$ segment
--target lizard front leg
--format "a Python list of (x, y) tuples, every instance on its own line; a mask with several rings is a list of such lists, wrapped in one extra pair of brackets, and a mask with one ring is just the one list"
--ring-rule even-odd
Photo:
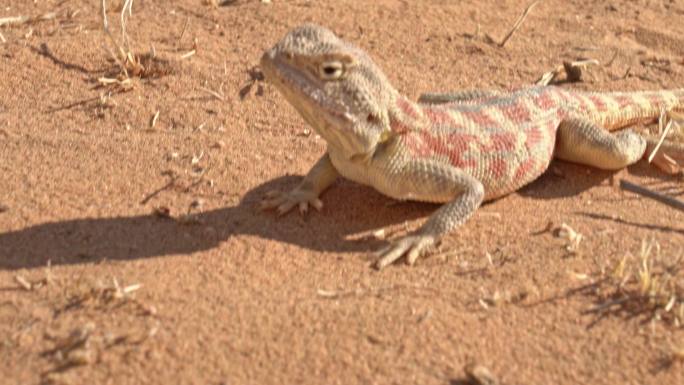
[(282, 215), (290, 211), (293, 207), (298, 205), (300, 213), (306, 213), (309, 204), (319, 211), (323, 205), (318, 196), (335, 181), (339, 174), (333, 165), (327, 152), (317, 161), (297, 187), (287, 193), (276, 191), (268, 194), (261, 204), (261, 209), (277, 209), (278, 214)]
[[(412, 264), (444, 235), (465, 222), (480, 205), (484, 197), (484, 188), (481, 182), (461, 169), (439, 162), (424, 161), (420, 162), (410, 162), (406, 169), (410, 171), (402, 173), (398, 178), (409, 183), (403, 187), (420, 193), (422, 200), (444, 200), (451, 199), (430, 216), (427, 222), (414, 233), (394, 241), (390, 245), (376, 253), (380, 258), (376, 264), (376, 268), (381, 269), (394, 262), (404, 255), (408, 264)], [(430, 195), (431, 190), (435, 195)]]

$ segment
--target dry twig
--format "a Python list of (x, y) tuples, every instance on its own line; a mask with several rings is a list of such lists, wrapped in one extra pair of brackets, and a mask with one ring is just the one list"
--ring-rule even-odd
[(539, 0), (537, 0), (529, 4), (515, 23), (512, 28), (508, 33), (498, 45), (500, 47), (504, 47), (505, 45), (512, 36), (520, 27), (530, 12), (539, 2)]
[[(157, 58), (155, 52), (154, 48), (148, 53), (137, 55), (132, 52), (130, 45), (130, 41), (126, 31), (127, 23), (128, 18), (132, 16), (132, 8), (133, 0), (125, 0), (120, 16), (121, 20), (121, 34), (122, 44), (118, 43), (110, 30), (106, 12), (106, 0), (102, 0), (101, 5), (103, 29), (110, 43), (114, 48), (114, 53), (109, 45), (105, 47), (122, 72), (123, 78), (117, 79), (122, 81), (131, 77), (136, 76), (142, 78), (163, 76), (171, 72), (173, 68), (168, 61)], [(107, 78), (100, 78), (100, 83), (116, 84), (113, 79)]]
[[(586, 294), (599, 296), (596, 305), (583, 312), (587, 314), (598, 314), (598, 320), (610, 314), (630, 317), (643, 316), (648, 320), (655, 321), (662, 320), (676, 327), (680, 327), (684, 321), (684, 288), (682, 278), (684, 256), (680, 253), (679, 257), (663, 256), (660, 251), (660, 245), (654, 241), (643, 241), (639, 257), (634, 259), (630, 254), (625, 255), (609, 272), (601, 268), (600, 278), (596, 283), (591, 285), (591, 290)], [(608, 291), (604, 288), (613, 289)]]
[(629, 182), (624, 180), (620, 180), (620, 188), (655, 200), (682, 211), (684, 211), (684, 202), (673, 197), (665, 195), (660, 193), (635, 184)]
[(221, 101), (225, 101), (225, 97), (222, 92), (221, 89), (223, 85), (222, 83), (219, 89), (219, 92), (211, 90), (211, 89), (203, 87), (200, 87), (200, 90), (213, 96), (219, 100)]
[(558, 66), (552, 70), (543, 74), (537, 81), (536, 84), (545, 86), (550, 84), (554, 80), (562, 73), (565, 72), (566, 76), (568, 82), (576, 82), (581, 81), (582, 72), (582, 68), (591, 65), (599, 65), (598, 61), (594, 59), (587, 59), (585, 60), (571, 61), (573, 62), (564, 61), (563, 64)]
[(49, 12), (35, 17), (23, 16), (19, 16), (0, 18), (0, 26), (7, 25), (19, 25), (49, 20), (55, 19), (57, 15), (57, 12)]
[(655, 157), (664, 141), (666, 137), (669, 133), (674, 123), (674, 121), (669, 121), (665, 128), (662, 132), (659, 140), (652, 151), (651, 152), (648, 157), (648, 162), (651, 163)]

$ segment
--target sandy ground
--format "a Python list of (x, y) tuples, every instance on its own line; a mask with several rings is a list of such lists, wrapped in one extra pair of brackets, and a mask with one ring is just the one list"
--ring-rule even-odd
[[(413, 98), (428, 90), (506, 87), (530, 83), (565, 60), (593, 57), (602, 63), (586, 72), (584, 82), (562, 86), (592, 90), (628, 90), (684, 87), (684, 2), (547, 0), (538, 5), (504, 49), (486, 41), (484, 34), (500, 40), (527, 4), (523, 1), (277, 1), (238, 0), (225, 7), (212, 7), (199, 0), (135, 1), (128, 29), (134, 51), (174, 60), (195, 49), (195, 53), (156, 78), (134, 79), (130, 89), (99, 85), (97, 79), (118, 72), (105, 49), (98, 2), (81, 0), (2, 1), (0, 17), (59, 12), (49, 20), (0, 27), (0, 373), (3, 384), (150, 384), (357, 384), (465, 384), (465, 364), (482, 364), (505, 384), (684, 384), (684, 365), (673, 351), (684, 348), (684, 332), (664, 316), (654, 322), (652, 310), (618, 305), (594, 313), (586, 311), (609, 300), (615, 288), (600, 281), (626, 255), (638, 266), (643, 241), (658, 242), (661, 261), (672, 261), (681, 254), (684, 234), (682, 213), (614, 187), (620, 177), (671, 194), (682, 194), (682, 180), (662, 174), (643, 162), (615, 175), (560, 161), (524, 190), (483, 206), (466, 225), (445, 239), (441, 256), (421, 260), (414, 268), (400, 264), (379, 272), (370, 268), (369, 252), (383, 245), (382, 239), (356, 239), (380, 227), (400, 234), (421, 224), (437, 206), (417, 203), (398, 203), (366, 187), (341, 179), (323, 197), (325, 208), (306, 217), (293, 214), (280, 218), (257, 209), (261, 198), (268, 190), (292, 188), (326, 148), (275, 90), (260, 81), (255, 67), (262, 52), (294, 26), (310, 21), (325, 25), (368, 51), (399, 90)], [(545, 230), (565, 223), (584, 236), (576, 252), (567, 252), (566, 241)], [(116, 5), (109, 14), (116, 39), (120, 39)]]

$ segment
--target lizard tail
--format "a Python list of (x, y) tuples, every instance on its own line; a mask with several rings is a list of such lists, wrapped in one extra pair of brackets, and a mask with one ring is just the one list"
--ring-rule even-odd
[(583, 93), (578, 96), (583, 100), (578, 100), (593, 121), (612, 131), (639, 123), (650, 123), (657, 120), (663, 110), (670, 112), (684, 112), (684, 89), (672, 90), (632, 92), (594, 93)]

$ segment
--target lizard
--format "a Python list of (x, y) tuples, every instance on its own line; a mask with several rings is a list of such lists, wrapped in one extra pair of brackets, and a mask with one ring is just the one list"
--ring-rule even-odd
[(314, 165), (298, 186), (288, 192), (270, 191), (261, 203), (262, 209), (274, 209), (282, 215), (297, 207), (303, 215), (310, 205), (319, 210), (324, 206), (318, 197), (340, 176), (374, 188), (383, 194), (399, 200), (413, 200), (443, 204), (417, 230), (396, 239), (377, 252), (375, 267), (381, 269), (404, 257), (411, 266), (445, 235), (466, 222), (483, 202), (493, 200), (515, 191), (538, 178), (555, 158), (608, 170), (619, 170), (640, 160), (646, 152), (647, 138), (627, 128), (646, 119), (656, 120), (662, 111), (684, 111), (684, 89), (635, 92), (583, 92), (552, 86), (529, 86), (509, 91), (487, 90), (464, 90), (448, 93), (423, 94), (416, 102), (399, 93), (381, 70), (363, 50), (341, 39), (328, 29), (312, 24), (305, 24), (290, 31), (260, 58), (260, 66), (267, 81), (273, 84), (303, 118), (327, 143), (327, 151)]

